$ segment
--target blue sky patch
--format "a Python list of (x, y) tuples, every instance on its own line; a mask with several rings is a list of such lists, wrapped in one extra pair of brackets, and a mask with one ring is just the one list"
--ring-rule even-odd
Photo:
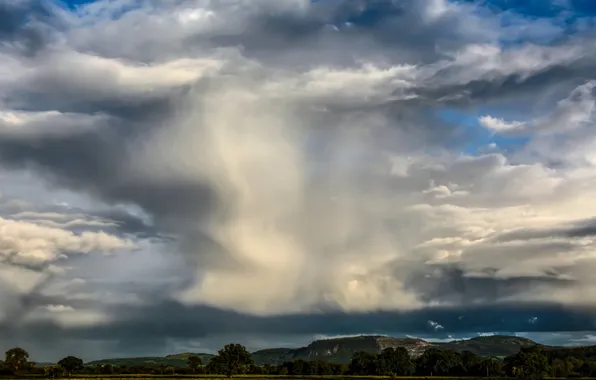
[(512, 137), (503, 135), (487, 129), (480, 125), (479, 118), (483, 116), (490, 115), (494, 117), (502, 117), (489, 112), (485, 112), (481, 109), (469, 110), (465, 112), (460, 110), (447, 108), (438, 112), (439, 119), (456, 126), (462, 139), (461, 152), (467, 155), (476, 155), (481, 154), (491, 148), (491, 144), (496, 144), (497, 150), (510, 152), (517, 149), (521, 149), (530, 140), (530, 136)]
[(63, 3), (65, 3), (67, 7), (73, 9), (77, 7), (78, 6), (87, 4), (95, 2), (97, 0), (63, 0)]

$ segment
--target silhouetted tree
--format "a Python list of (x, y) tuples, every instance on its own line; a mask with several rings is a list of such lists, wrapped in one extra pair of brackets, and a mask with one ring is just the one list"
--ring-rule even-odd
[(541, 379), (549, 375), (550, 369), (548, 358), (539, 346), (534, 346), (530, 347), (522, 348), (518, 354), (506, 358), (504, 364), (507, 374), (510, 376), (518, 377), (528, 379)]
[(113, 374), (114, 372), (114, 366), (113, 366), (110, 364), (103, 364), (99, 366), (99, 373), (102, 374)]
[(26, 367), (28, 362), (29, 357), (29, 353), (25, 350), (19, 347), (15, 347), (5, 352), (5, 364), (16, 374), (22, 369)]
[(407, 376), (412, 374), (415, 368), (408, 352), (404, 347), (399, 347), (395, 348), (385, 348), (378, 357), (379, 362), (376, 369), (379, 374), (384, 375)]
[(187, 358), (187, 366), (194, 372), (192, 373), (196, 373), (199, 368), (201, 367), (202, 363), (202, 361), (200, 357), (195, 355), (192, 355)]
[(15, 374), (13, 372), (5, 362), (0, 360), (0, 375), (11, 375)]
[(77, 370), (79, 370), (83, 368), (83, 360), (79, 358), (72, 356), (67, 356), (59, 361), (57, 364), (64, 369), (64, 370), (68, 375), (69, 378), (73, 372)]
[(352, 375), (377, 375), (378, 369), (377, 355), (375, 354), (363, 351), (355, 352), (350, 363), (348, 372)]
[(496, 358), (492, 357), (485, 358), (481, 358), (481, 359), (470, 373), (476, 376), (485, 377), (499, 377), (503, 375), (502, 366), (502, 362)]
[(426, 376), (446, 376), (454, 374), (462, 366), (461, 355), (455, 351), (449, 350), (444, 350), (436, 348), (431, 348), (427, 350), (417, 359), (416, 364), (418, 374)]
[(64, 370), (60, 365), (52, 365), (54, 366), (50, 366), (44, 367), (44, 372), (45, 376), (52, 377), (52, 378), (59, 377), (60, 377)]
[(209, 363), (211, 370), (215, 370), (215, 373), (221, 373), (225, 374), (229, 377), (231, 377), (235, 374), (244, 373), (249, 366), (254, 363), (251, 354), (247, 351), (245, 347), (239, 344), (228, 344), (223, 349), (219, 350), (217, 355)]

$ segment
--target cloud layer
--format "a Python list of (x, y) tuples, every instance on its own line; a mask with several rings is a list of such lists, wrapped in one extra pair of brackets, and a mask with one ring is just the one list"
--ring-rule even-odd
[[(207, 351), (226, 337), (257, 335), (270, 336), (375, 332), (414, 334), (519, 331), (592, 330), (596, 232), (593, 191), (596, 180), (594, 117), (595, 44), (588, 10), (554, 7), (539, 17), (527, 16), (530, 11), (443, 0), (217, 1), (98, 1), (73, 8), (55, 1), (0, 1), (0, 279), (2, 283), (0, 331), (6, 342), (28, 341), (43, 356), (49, 325), (61, 331), (60, 353), (79, 345), (89, 358), (109, 352), (131, 353), (150, 346), (153, 352), (191, 346), (201, 339)], [(135, 331), (144, 326), (143, 339)]]

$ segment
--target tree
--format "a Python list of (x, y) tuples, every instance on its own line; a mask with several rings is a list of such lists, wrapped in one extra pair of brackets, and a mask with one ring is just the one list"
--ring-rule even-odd
[(13, 372), (5, 362), (0, 360), (0, 376), (7, 375), (11, 375), (15, 374)]
[(466, 376), (474, 372), (481, 359), (481, 358), (476, 355), (470, 351), (464, 351), (460, 353), (461, 360), (461, 364), (460, 368), (456, 371), (458, 375)]
[(114, 367), (110, 364), (103, 364), (99, 366), (99, 370), (98, 368), (100, 374), (113, 374), (114, 370)]
[(290, 375), (310, 375), (310, 363), (302, 359), (298, 359), (287, 363), (288, 369)]
[(254, 363), (251, 354), (247, 351), (245, 347), (239, 344), (228, 344), (223, 349), (219, 350), (217, 356), (211, 360), (217, 368), (221, 368), (228, 377), (232, 377), (234, 374), (243, 373), (247, 367)]
[(570, 375), (574, 374), (574, 367), (572, 362), (568, 359), (563, 360), (558, 358), (555, 358), (552, 363), (552, 376), (557, 377), (566, 378)]
[(263, 368), (260, 366), (258, 366), (253, 364), (251, 365), (250, 365), (248, 369), (247, 374), (256, 375), (260, 375), (264, 374)]
[(407, 350), (403, 347), (399, 347), (395, 348), (385, 348), (378, 357), (379, 360), (378, 369), (379, 374), (384, 375), (407, 376), (411, 374), (414, 370), (414, 365)]
[(37, 365), (37, 363), (32, 361), (28, 361), (24, 368), (27, 372), (34, 371)]
[(487, 357), (489, 358), (484, 358), (477, 364), (473, 373), (475, 376), (498, 377), (502, 376), (502, 363), (497, 359), (493, 357)]
[(314, 362), (312, 366), (316, 375), (333, 375), (333, 366), (332, 364), (325, 361), (318, 360)]
[(369, 352), (363, 351), (355, 352), (349, 365), (349, 370), (350, 375), (377, 375), (378, 369), (377, 355)]
[(218, 356), (214, 356), (216, 357), (211, 358), (206, 367), (206, 369), (207, 373), (212, 374), (221, 374), (225, 372), (225, 368), (224, 367), (222, 358)]
[(52, 377), (52, 378), (59, 377), (62, 372), (63, 374), (63, 369), (61, 366), (57, 365), (53, 366), (48, 366), (44, 367), (44, 372), (45, 376)]
[(592, 377), (596, 376), (596, 362), (592, 361), (584, 361), (578, 370), (584, 377)]
[(547, 376), (550, 372), (550, 368), (548, 358), (539, 346), (533, 346), (531, 347), (522, 348), (518, 354), (505, 358), (504, 365), (508, 375), (527, 379), (532, 378), (536, 378), (541, 379)]
[(29, 357), (29, 353), (25, 350), (21, 348), (17, 347), (6, 351), (5, 356), (5, 364), (16, 374), (23, 368), (27, 365)]
[(201, 367), (202, 363), (202, 361), (200, 357), (195, 355), (192, 355), (187, 358), (187, 364), (188, 368), (192, 370), (194, 374)]
[(62, 367), (69, 377), (71, 376), (72, 372), (83, 368), (83, 360), (79, 358), (73, 356), (69, 356), (60, 360), (57, 364)]
[(288, 368), (286, 367), (281, 367), (278, 374), (282, 376), (284, 376), (288, 375)]
[(162, 365), (161, 363), (158, 367), (160, 371), (161, 375), (162, 373), (162, 376), (167, 368), (167, 366), (166, 365), (162, 363)]
[(436, 348), (430, 348), (423, 353), (417, 360), (417, 370), (421, 375), (428, 376), (445, 376), (452, 375), (455, 369), (460, 369), (462, 365), (461, 355), (453, 350), (444, 350)]

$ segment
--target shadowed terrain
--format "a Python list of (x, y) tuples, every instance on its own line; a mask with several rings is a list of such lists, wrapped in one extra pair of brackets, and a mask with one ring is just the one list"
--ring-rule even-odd
[[(464, 340), (457, 340), (445, 343), (435, 343), (415, 338), (403, 338), (380, 336), (359, 336), (353, 337), (317, 340), (305, 347), (293, 348), (274, 348), (259, 350), (251, 353), (256, 365), (277, 365), (290, 361), (300, 359), (308, 361), (322, 360), (333, 363), (342, 364), (348, 364), (355, 353), (363, 351), (373, 353), (379, 353), (384, 349), (390, 347), (405, 347), (413, 357), (417, 357), (427, 349), (432, 348), (450, 349), (460, 352), (469, 351), (479, 356), (492, 356), (503, 357), (515, 354), (523, 347), (528, 347), (538, 344), (529, 339), (510, 336), (500, 336), (480, 337)], [(116, 358), (91, 361), (86, 365), (100, 365), (104, 364), (132, 366), (143, 366), (152, 367), (160, 364), (181, 368), (186, 367), (188, 355), (196, 355), (200, 357), (203, 363), (207, 363), (215, 355), (203, 353), (194, 354), (188, 353), (183, 353), (159, 357)]]

